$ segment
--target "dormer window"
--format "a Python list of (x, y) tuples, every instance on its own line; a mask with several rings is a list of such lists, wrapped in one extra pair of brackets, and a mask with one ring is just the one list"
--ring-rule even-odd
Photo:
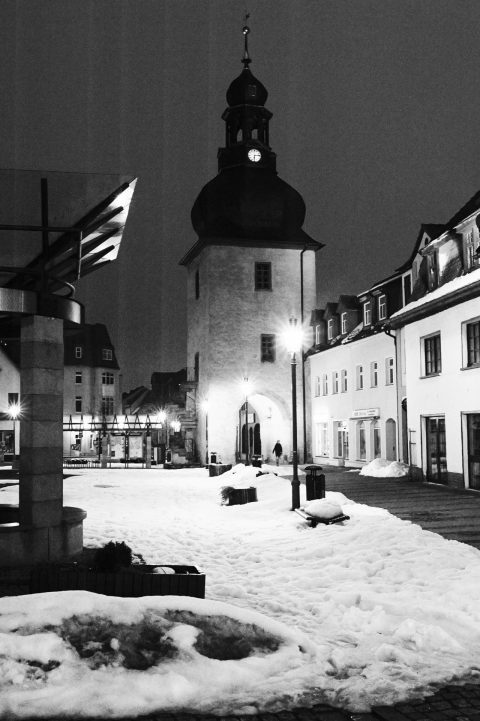
[(113, 360), (113, 353), (111, 349), (103, 348), (102, 351), (102, 360), (106, 360), (109, 361)]
[(329, 319), (327, 325), (327, 336), (328, 340), (332, 340), (333, 336), (333, 333), (334, 323), (333, 319)]
[(372, 320), (372, 316), (371, 301), (368, 301), (364, 303), (363, 310), (363, 317), (364, 325), (370, 325)]
[(347, 313), (345, 312), (344, 311), (341, 315), (341, 333), (342, 335), (347, 333)]
[(78, 359), (82, 358), (83, 354), (83, 350), (82, 346), (76, 346), (75, 349), (75, 358)]
[(378, 297), (378, 319), (381, 320), (385, 320), (387, 316), (387, 301), (386, 296), (387, 295), (383, 294)]
[(315, 344), (318, 345), (320, 344), (321, 340), (321, 329), (320, 325), (316, 325), (315, 328)]

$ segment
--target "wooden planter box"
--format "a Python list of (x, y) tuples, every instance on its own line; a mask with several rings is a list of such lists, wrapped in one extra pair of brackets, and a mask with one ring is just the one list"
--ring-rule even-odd
[(249, 488), (241, 489), (232, 489), (229, 494), (228, 505), (235, 505), (244, 504), (257, 501), (257, 490), (254, 486)]
[[(32, 570), (30, 578), (30, 593), (38, 593), (68, 590), (85, 590), (106, 595), (125, 597), (137, 597), (155, 595), (181, 595), (205, 598), (205, 574), (200, 572), (193, 566), (165, 564), (147, 565), (135, 565), (128, 569), (112, 572), (99, 571), (92, 569), (79, 567), (75, 564), (54, 565), (40, 566)], [(171, 574), (157, 573), (151, 571), (158, 566), (173, 568), (175, 573)]]

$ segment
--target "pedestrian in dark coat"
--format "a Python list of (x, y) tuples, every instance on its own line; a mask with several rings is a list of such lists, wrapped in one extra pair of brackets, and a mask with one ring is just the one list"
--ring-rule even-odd
[(279, 440), (278, 440), (273, 448), (273, 453), (275, 454), (276, 458), (276, 465), (278, 466), (283, 451), (282, 446)]

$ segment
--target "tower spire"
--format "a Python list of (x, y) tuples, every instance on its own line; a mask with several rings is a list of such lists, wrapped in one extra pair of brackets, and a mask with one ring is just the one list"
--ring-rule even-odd
[(242, 30), (244, 37), (244, 55), (242, 61), (246, 69), (251, 62), (251, 59), (249, 55), (248, 46), (248, 34), (250, 33), (250, 29), (247, 24), (246, 24), (251, 14), (247, 13), (245, 15), (245, 24)]

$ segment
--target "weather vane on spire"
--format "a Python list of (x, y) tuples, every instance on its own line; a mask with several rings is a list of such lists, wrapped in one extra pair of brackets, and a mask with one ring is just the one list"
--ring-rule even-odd
[(245, 46), (244, 47), (244, 56), (242, 61), (246, 69), (251, 61), (248, 50), (248, 34), (250, 33), (250, 29), (246, 23), (251, 15), (247, 11), (245, 14), (245, 24), (242, 30), (244, 37)]

